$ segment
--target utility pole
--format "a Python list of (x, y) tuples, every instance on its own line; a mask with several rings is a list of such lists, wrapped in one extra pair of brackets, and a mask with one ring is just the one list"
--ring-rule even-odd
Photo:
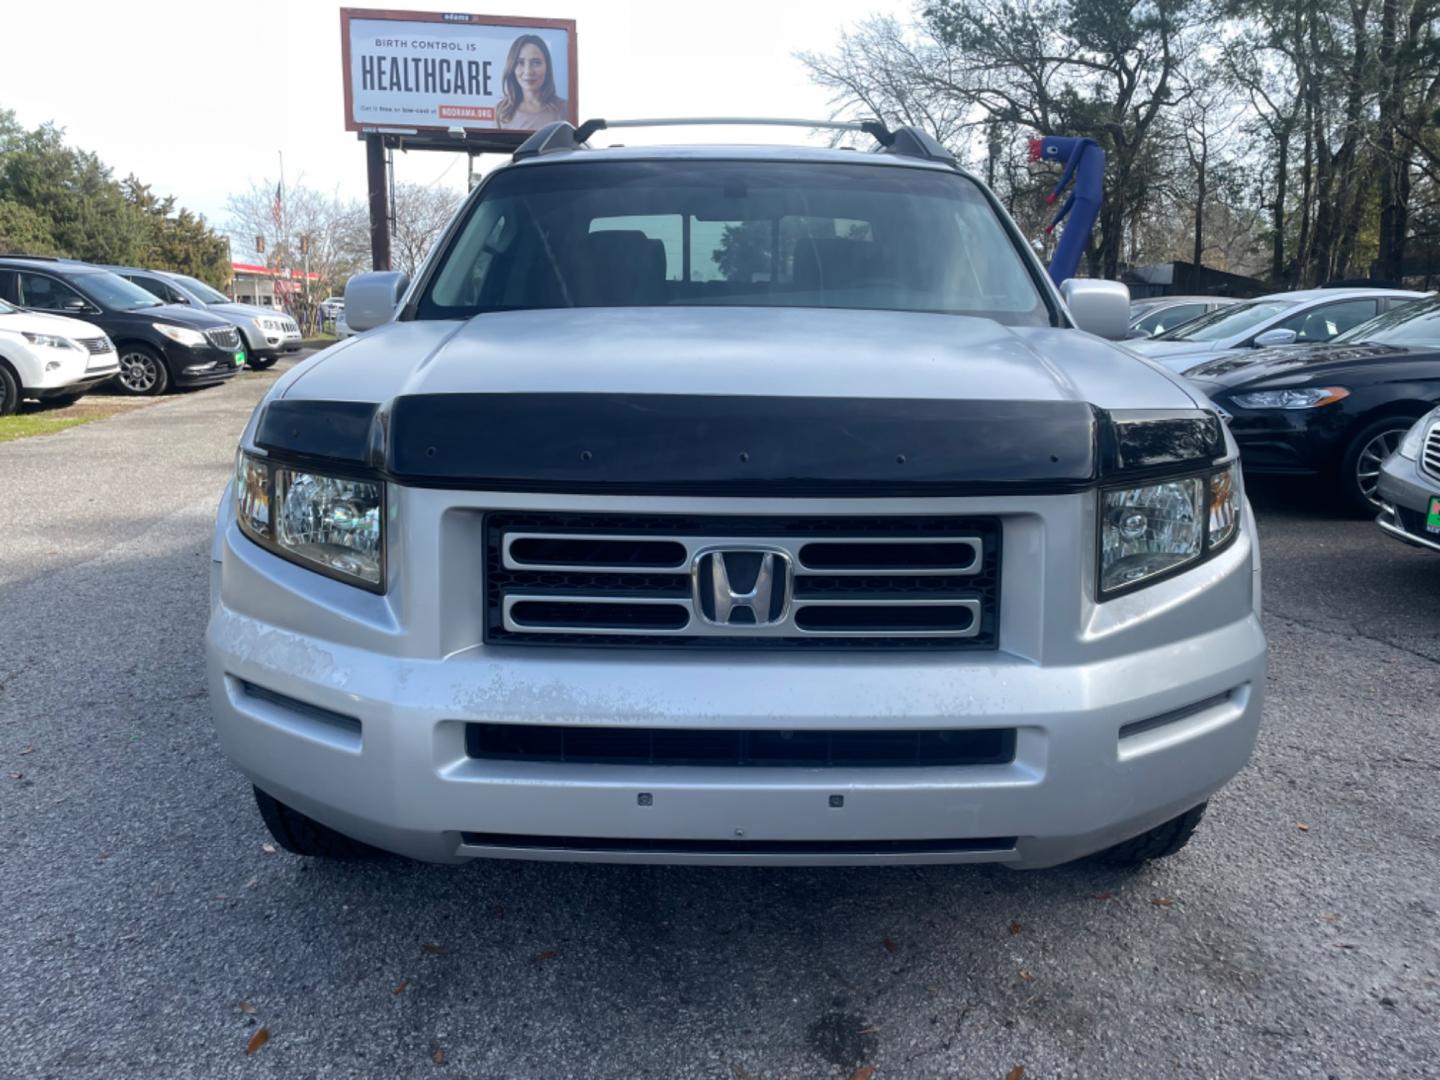
[(366, 146), (369, 217), (372, 253), (372, 269), (378, 271), (391, 269), (390, 219), (389, 215), (386, 158), (382, 134), (368, 133), (365, 137)]

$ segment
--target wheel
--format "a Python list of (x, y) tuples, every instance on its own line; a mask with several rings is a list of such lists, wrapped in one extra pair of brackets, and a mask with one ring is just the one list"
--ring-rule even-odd
[(5, 364), (0, 364), (0, 416), (13, 414), (19, 406), (21, 394), (18, 381)]
[(122, 347), (119, 358), (120, 370), (116, 378), (117, 384), (124, 393), (136, 396), (159, 396), (169, 387), (169, 374), (163, 360), (156, 351), (146, 345), (130, 344)]
[(1167, 857), (1176, 853), (1186, 846), (1203, 817), (1208, 803), (1202, 804), (1150, 830), (1099, 853), (1096, 857), (1100, 862), (1117, 867), (1137, 867), (1150, 860)]
[(1359, 516), (1373, 517), (1380, 507), (1376, 490), (1382, 461), (1395, 450), (1414, 421), (1413, 417), (1391, 416), (1379, 419), (1365, 426), (1353, 437), (1341, 459), (1338, 475), (1340, 502), (1346, 510)]
[(285, 850), (301, 856), (339, 859), (357, 859), (373, 857), (377, 850), (348, 837), (281, 803), (255, 786), (254, 793), (256, 804), (271, 836)]
[(247, 358), (246, 366), (253, 370), (262, 371), (272, 367), (277, 361), (279, 357), (271, 356), (259, 357), (253, 355)]

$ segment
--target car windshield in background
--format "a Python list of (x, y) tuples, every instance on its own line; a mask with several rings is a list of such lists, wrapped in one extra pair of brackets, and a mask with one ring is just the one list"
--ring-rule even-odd
[(1209, 342), (1223, 340), (1249, 331), (1296, 305), (1296, 301), (1261, 301), (1218, 309), (1157, 337), (1152, 340)]
[(1052, 314), (1015, 245), (976, 184), (951, 172), (859, 164), (759, 163), (707, 160), (690, 162), (600, 162), (523, 167), (493, 176), (445, 254), (417, 307), (419, 318), (450, 318), (517, 309), (688, 305), (813, 307), (920, 311), (988, 317), (1009, 325), (1050, 325)]
[(185, 275), (177, 274), (172, 276), (173, 280), (177, 281), (188, 291), (197, 297), (205, 304), (231, 303), (230, 298), (219, 292), (198, 279)]
[(1432, 297), (1399, 306), (1332, 339), (1334, 344), (1342, 344), (1362, 342), (1397, 346), (1440, 347), (1440, 297)]
[(78, 288), (101, 306), (114, 310), (131, 310), (159, 306), (162, 302), (149, 292), (108, 271), (85, 271), (73, 275), (70, 280)]

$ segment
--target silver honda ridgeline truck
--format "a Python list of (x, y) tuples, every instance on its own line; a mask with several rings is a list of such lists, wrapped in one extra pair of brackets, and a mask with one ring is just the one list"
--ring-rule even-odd
[(588, 149), (591, 125), (543, 128), (473, 193), (413, 283), (395, 274), (361, 275), (346, 290), (346, 318), (364, 335), (329, 348), (283, 375), (248, 422), (215, 531), (207, 649), (211, 701), (222, 747), (249, 779), (275, 841), (301, 855), (347, 855), (378, 848), (440, 863), (479, 857), (738, 864), (996, 863), (1041, 868), (1095, 853), (1128, 864), (1178, 851), (1214, 793), (1245, 765), (1256, 737), (1264, 684), (1258, 549), (1232, 442), (1212, 406), (1176, 378), (1095, 335), (1124, 336), (1128, 296), (1116, 283), (1072, 281), (1058, 292), (995, 197), (925, 134), (873, 126), (878, 152), (763, 146)]

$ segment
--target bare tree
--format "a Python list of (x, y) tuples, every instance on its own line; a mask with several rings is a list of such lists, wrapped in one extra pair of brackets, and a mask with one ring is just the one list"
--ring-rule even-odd
[[(274, 269), (307, 270), (318, 275), (315, 291), (322, 295), (341, 289), (350, 275), (366, 267), (369, 255), (368, 222), (364, 206), (357, 201), (346, 201), (298, 184), (288, 186), (277, 196), (277, 183), (267, 179), (254, 184), (247, 190), (228, 197), (228, 228), (235, 254), (254, 252), (254, 260)], [(258, 237), (264, 252), (255, 251)]]
[(392, 237), (392, 257), (394, 269), (403, 271), (413, 278), (433, 245), (458, 210), (463, 198), (460, 194), (447, 188), (402, 183), (394, 188), (394, 217)]

